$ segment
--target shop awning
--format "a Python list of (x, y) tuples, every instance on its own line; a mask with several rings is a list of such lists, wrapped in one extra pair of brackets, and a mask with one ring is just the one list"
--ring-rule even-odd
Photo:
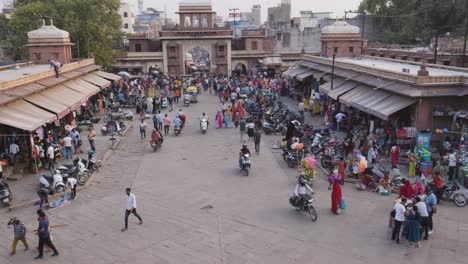
[(264, 64), (267, 65), (280, 65), (282, 64), (282, 60), (281, 57), (266, 57), (263, 61)]
[(121, 69), (140, 69), (144, 67), (140, 65), (125, 65), (119, 64), (116, 64), (112, 65), (112, 68)]
[[(352, 81), (348, 81), (341, 79), (339, 79), (334, 81), (334, 88), (328, 94), (330, 97), (336, 100), (338, 100), (338, 97), (348, 92), (359, 85), (359, 83)], [(339, 80), (340, 81), (343, 80), (340, 84)]]
[(304, 81), (307, 78), (313, 75), (317, 75), (317, 76), (321, 74), (321, 73), (312, 69), (309, 69), (303, 73), (300, 74), (295, 77), (300, 81)]
[(287, 76), (293, 78), (300, 74), (301, 74), (309, 70), (307, 67), (298, 66), (294, 68), (287, 71), (288, 72), (283, 73), (283, 76)]
[(57, 99), (55, 101), (52, 97), (46, 96), (40, 93), (36, 93), (38, 94), (33, 94), (28, 96), (23, 99), (26, 100), (26, 101), (43, 108), (46, 109), (51, 112), (56, 114), (59, 119), (60, 119), (67, 115), (70, 111), (69, 107), (66, 105), (62, 103)]
[(365, 85), (359, 85), (345, 94), (340, 97), (339, 100), (342, 103), (348, 106), (351, 106), (355, 99), (370, 93), (372, 91), (371, 88)]
[(0, 107), (0, 124), (4, 124), (13, 127), (28, 131), (33, 131), (39, 127), (46, 123), (52, 122), (56, 120), (56, 115), (31, 104), (21, 99), (14, 102), (1, 106)]
[(79, 79), (74, 79), (74, 80), (63, 83), (63, 85), (89, 97), (90, 97), (100, 92), (100, 90), (97, 86), (83, 80)]
[(95, 74), (106, 79), (114, 81), (118, 81), (123, 78), (122, 77), (118, 75), (115, 74), (102, 71), (97, 71), (92, 73)]
[(102, 88), (102, 89), (106, 88), (111, 85), (110, 81), (107, 80), (96, 75), (92, 73), (90, 73), (80, 77), (80, 79), (84, 80), (88, 82), (98, 86)]
[(367, 105), (367, 112), (379, 118), (384, 120), (388, 120), (389, 116), (417, 102), (410, 98), (398, 95), (392, 95), (378, 102), (373, 102)]
[(364, 85), (360, 85), (347, 93), (340, 97), (340, 102), (353, 107), (362, 111), (373, 115), (379, 118), (384, 120), (388, 120), (389, 116), (394, 113), (416, 102), (416, 101), (410, 98), (393, 94), (382, 90), (376, 90), (368, 86)]

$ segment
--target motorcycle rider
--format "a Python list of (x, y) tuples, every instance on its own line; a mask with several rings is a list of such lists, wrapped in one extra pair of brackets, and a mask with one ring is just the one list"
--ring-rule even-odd
[(247, 144), (244, 142), (240, 151), (239, 156), (239, 163), (242, 168), (243, 161), (243, 157), (245, 154), (249, 154), (250, 156), (250, 150), (248, 148)]
[(163, 137), (161, 133), (158, 128), (154, 128), (152, 132), (151, 138), (152, 142), (161, 142), (163, 141)]
[[(303, 176), (300, 176), (294, 190), (294, 196), (290, 198), (290, 202), (293, 206), (297, 207), (303, 204), (304, 200), (309, 200), (313, 197), (311, 195), (315, 193), (313, 191), (312, 189), (307, 183)], [(309, 195), (307, 191), (309, 191), (310, 195)]]
[(180, 130), (182, 130), (182, 121), (179, 116), (180, 115), (176, 115), (176, 116), (173, 121), (174, 126), (174, 130), (177, 127), (179, 127)]
[(207, 123), (207, 126), (209, 126), (209, 118), (207, 117), (205, 112), (203, 112), (201, 117), (199, 118), (200, 120), (200, 127), (201, 125), (201, 120), (205, 119)]

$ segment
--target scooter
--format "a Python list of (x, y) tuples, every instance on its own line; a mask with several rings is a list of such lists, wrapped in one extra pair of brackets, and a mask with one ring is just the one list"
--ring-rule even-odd
[(6, 182), (2, 180), (0, 180), (0, 200), (4, 206), (8, 206), (8, 208), (11, 204), (11, 203), (13, 196), (11, 190)]
[(90, 175), (90, 171), (88, 169), (89, 162), (86, 160), (76, 157), (73, 161), (73, 165), (61, 165), (58, 169), (63, 178), (66, 178), (71, 177), (76, 178), (78, 184), (82, 186), (85, 184), (88, 179)]
[(266, 122), (263, 122), (262, 128), (266, 135), (268, 135), (276, 133), (282, 132), (282, 127), (280, 123), (275, 124)]
[(208, 119), (206, 118), (202, 118), (200, 121), (200, 127), (202, 131), (203, 134), (206, 134), (208, 126)]
[(243, 172), (245, 176), (249, 176), (249, 173), (251, 165), (250, 154), (246, 153), (248, 154), (242, 154), (239, 166), (240, 167), (242, 172)]
[(174, 134), (177, 136), (180, 134), (181, 130), (180, 126), (175, 126), (174, 129)]
[(124, 112), (121, 110), (118, 111), (120, 112), (112, 113), (104, 117), (103, 120), (104, 122), (108, 122), (114, 120), (121, 120), (125, 119), (129, 120), (133, 120), (134, 116), (132, 112), (130, 111), (126, 111)]
[(39, 179), (40, 187), (42, 188), (46, 188), (50, 191), (57, 193), (63, 192), (65, 189), (65, 185), (63, 181), (63, 178), (59, 170), (55, 170), (52, 175), (48, 176), (43, 173), (41, 175)]
[(187, 107), (190, 105), (190, 99), (188, 98), (184, 98), (184, 106)]
[(101, 131), (102, 135), (106, 136), (107, 135), (112, 134), (112, 132), (122, 135), (126, 127), (124, 123), (121, 120), (120, 122), (114, 121), (109, 121), (106, 125), (101, 127)]

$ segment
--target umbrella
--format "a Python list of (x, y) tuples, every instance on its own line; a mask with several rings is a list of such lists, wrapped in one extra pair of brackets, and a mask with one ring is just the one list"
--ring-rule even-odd
[(128, 72), (124, 71), (121, 71), (117, 74), (123, 77), (125, 77), (130, 78), (131, 76)]

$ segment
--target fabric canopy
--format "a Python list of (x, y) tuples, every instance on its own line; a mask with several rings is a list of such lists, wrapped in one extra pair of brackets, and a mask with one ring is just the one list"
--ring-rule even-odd
[(54, 100), (52, 96), (52, 98), (44, 95), (40, 93), (36, 93), (38, 94), (33, 94), (28, 96), (24, 98), (24, 100), (38, 106), (48, 110), (49, 111), (54, 113), (57, 114), (58, 118), (60, 119), (67, 115), (70, 111), (69, 107), (66, 105), (60, 102), (60, 100)]
[(387, 97), (383, 100), (377, 102), (373, 102), (367, 105), (367, 112), (375, 116), (384, 120), (388, 120), (390, 115), (399, 111), (417, 102), (410, 98), (398, 95), (392, 95)]
[(106, 79), (113, 81), (117, 81), (121, 79), (122, 79), (122, 77), (118, 75), (115, 74), (102, 71), (95, 71), (97, 72), (93, 72), (93, 74), (97, 75)]
[(313, 75), (318, 75), (316, 76), (320, 75), (320, 72), (310, 69), (305, 72), (298, 75), (297, 76), (296, 78), (300, 81), (304, 81), (307, 78)]
[(90, 73), (80, 77), (80, 79), (81, 79), (88, 82), (98, 86), (102, 88), (106, 88), (111, 85), (110, 81), (107, 80), (96, 75), (92, 73)]
[(92, 96), (99, 92), (100, 90), (97, 86), (90, 83), (82, 80), (80, 79), (77, 79), (63, 83), (63, 85), (72, 89), (87, 96), (88, 97)]
[(28, 131), (33, 131), (44, 124), (55, 121), (57, 119), (56, 115), (31, 104), (21, 99), (14, 102), (1, 106), (0, 107), (0, 123), (13, 127)]
[(348, 106), (351, 106), (352, 103), (355, 102), (354, 99), (370, 93), (371, 92), (371, 88), (365, 85), (359, 85), (350, 91), (340, 97), (339, 100), (342, 104), (343, 103)]
[(263, 61), (264, 64), (267, 65), (280, 65), (282, 64), (282, 60), (281, 57), (266, 57)]
[(330, 97), (336, 100), (338, 100), (338, 97), (348, 92), (358, 86), (359, 84), (355, 82), (351, 81), (346, 81), (344, 80), (342, 81), (339, 79), (334, 81), (334, 85), (333, 90), (331, 90), (328, 94)]
[(308, 68), (300, 66), (297, 67), (293, 68), (292, 68), (287, 71), (284, 74), (283, 72), (283, 76), (294, 77), (305, 72), (309, 70)]

